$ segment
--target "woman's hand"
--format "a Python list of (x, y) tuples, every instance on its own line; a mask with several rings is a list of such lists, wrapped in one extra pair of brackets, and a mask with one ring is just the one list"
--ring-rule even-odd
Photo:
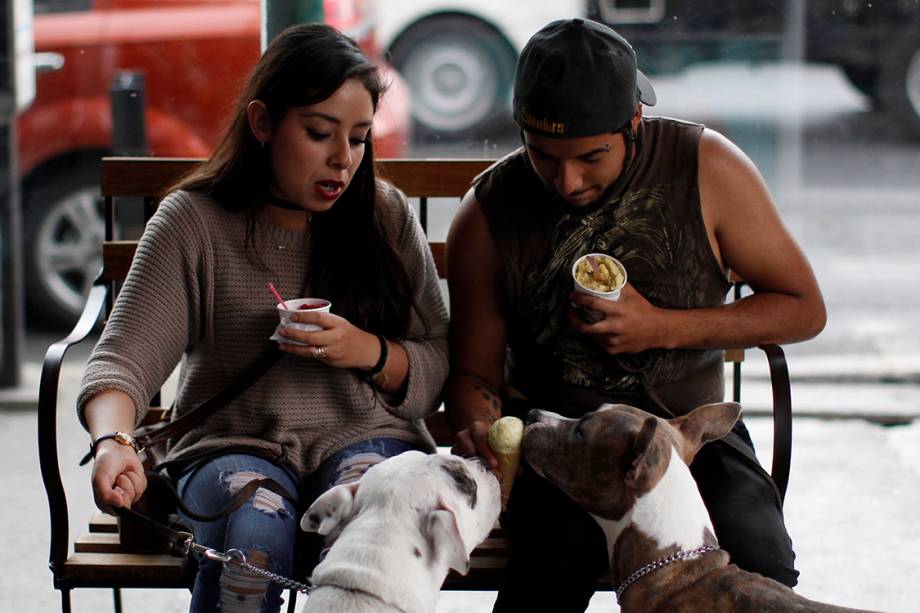
[(100, 510), (110, 513), (113, 507), (129, 507), (143, 495), (147, 485), (147, 480), (139, 457), (133, 448), (119, 443), (113, 440), (103, 440), (97, 446), (92, 475), (92, 482), (95, 504)]
[(286, 352), (306, 358), (319, 360), (328, 365), (338, 368), (357, 368), (363, 370), (371, 370), (380, 358), (381, 350), (377, 336), (356, 327), (343, 317), (329, 313), (316, 313), (305, 312), (292, 314), (291, 318), (293, 322), (315, 324), (321, 326), (322, 330), (306, 331), (289, 328), (280, 329), (279, 334), (285, 338), (307, 343), (307, 346), (281, 342), (280, 348)]
[(569, 320), (573, 328), (580, 332), (591, 335), (602, 349), (609, 354), (634, 353), (655, 348), (667, 348), (669, 344), (669, 336), (667, 311), (651, 304), (632, 286), (628, 283), (623, 287), (618, 301), (611, 301), (578, 292), (574, 292), (569, 296), (574, 304), (589, 310), (603, 313), (603, 318), (594, 323), (589, 323), (584, 320), (575, 308), (570, 309)]

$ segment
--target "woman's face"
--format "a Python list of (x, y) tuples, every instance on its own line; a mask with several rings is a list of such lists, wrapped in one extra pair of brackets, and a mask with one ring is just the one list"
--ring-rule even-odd
[(327, 99), (316, 104), (289, 109), (277, 126), (268, 144), (271, 158), (272, 176), (270, 191), (273, 195), (298, 204), (311, 213), (329, 210), (349, 185), (363, 157), (370, 134), (374, 111), (371, 95), (359, 80), (353, 79), (347, 81)]

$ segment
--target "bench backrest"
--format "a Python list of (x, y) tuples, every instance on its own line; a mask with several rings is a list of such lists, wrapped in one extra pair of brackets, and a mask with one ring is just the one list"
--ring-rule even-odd
[[(112, 240), (114, 212), (113, 199), (123, 197), (143, 198), (146, 210), (145, 220), (154, 212), (158, 198), (164, 189), (193, 168), (201, 160), (169, 158), (103, 158), (101, 170), (101, 191), (106, 207), (106, 240), (103, 246), (103, 276), (108, 281), (121, 281), (127, 274), (138, 242)], [(430, 197), (459, 199), (468, 189), (473, 178), (491, 164), (491, 160), (382, 160), (378, 162), (379, 175), (391, 181), (409, 197), (418, 199), (420, 222), (427, 232)], [(430, 245), (440, 277), (445, 277), (444, 242), (432, 241)]]

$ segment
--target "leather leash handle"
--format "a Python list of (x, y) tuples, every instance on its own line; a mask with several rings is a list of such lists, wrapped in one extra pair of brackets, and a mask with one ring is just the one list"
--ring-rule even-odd
[[(160, 482), (163, 487), (167, 488), (177, 507), (183, 514), (197, 521), (208, 522), (226, 517), (239, 508), (256, 493), (257, 489), (265, 489), (285, 498), (296, 506), (297, 498), (293, 495), (282, 485), (273, 479), (265, 477), (251, 480), (235, 494), (229, 503), (221, 510), (213, 514), (201, 514), (188, 508), (171, 482), (160, 474), (154, 471), (146, 471), (148, 480), (154, 479)], [(141, 514), (132, 511), (136, 516)]]
[(145, 531), (157, 535), (167, 542), (169, 546), (170, 554), (177, 557), (186, 557), (182, 547), (189, 537), (189, 533), (181, 532), (160, 523), (143, 514), (126, 507), (114, 507), (111, 511), (123, 521), (128, 521), (143, 526)]
[[(235, 494), (228, 505), (214, 514), (200, 514), (190, 510), (184, 503), (171, 483), (159, 474), (148, 471), (148, 477), (155, 475), (169, 491), (174, 498), (178, 509), (187, 516), (197, 521), (206, 522), (217, 520), (228, 516), (240, 507), (254, 495), (258, 489), (266, 489), (282, 496), (295, 503), (296, 499), (278, 482), (270, 478), (255, 479), (249, 482)], [(176, 530), (155, 520), (148, 516), (126, 507), (115, 507), (111, 510), (123, 520), (129, 521), (143, 526), (146, 531), (159, 536), (168, 544), (171, 555), (182, 557), (188, 554), (186, 544), (190, 536), (189, 533)]]

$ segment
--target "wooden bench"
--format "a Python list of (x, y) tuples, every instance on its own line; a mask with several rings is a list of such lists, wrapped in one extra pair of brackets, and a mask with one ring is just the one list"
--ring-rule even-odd
[[(183, 588), (188, 586), (188, 569), (183, 559), (169, 556), (124, 553), (120, 548), (115, 518), (98, 512), (93, 515), (87, 532), (78, 536), (71, 545), (68, 529), (69, 511), (60, 473), (56, 427), (59, 376), (66, 349), (86, 338), (94, 329), (101, 313), (109, 313), (121, 282), (126, 276), (136, 248), (136, 241), (113, 241), (116, 199), (129, 198), (143, 202), (146, 220), (154, 212), (160, 192), (199, 160), (154, 158), (104, 158), (101, 167), (101, 191), (104, 201), (106, 224), (102, 271), (90, 293), (83, 314), (69, 336), (48, 348), (41, 375), (38, 417), (40, 466), (49, 504), (51, 527), (49, 563), (56, 588), (62, 591), (62, 611), (70, 611), (70, 591), (77, 588), (112, 587), (116, 612), (121, 610), (121, 588)], [(429, 208), (443, 201), (429, 202), (429, 198), (449, 198), (456, 202), (466, 191), (472, 178), (491, 163), (485, 160), (385, 160), (380, 162), (381, 175), (393, 181), (411, 198), (417, 198), (421, 224), (427, 229)], [(772, 474), (784, 496), (788, 479), (790, 458), (791, 418), (788, 375), (782, 350), (777, 346), (765, 346), (770, 366), (774, 397), (774, 445)], [(497, 590), (508, 553), (508, 540), (499, 527), (473, 552), (470, 572), (464, 577), (451, 572), (442, 588), (449, 590)], [(428, 419), (429, 428), (439, 445), (449, 447), (453, 440), (442, 411)], [(744, 351), (726, 351), (726, 361), (733, 364), (733, 398), (740, 402), (740, 372)], [(441, 278), (445, 275), (444, 243), (432, 241), (430, 245)], [(148, 422), (163, 418), (158, 396), (147, 416)], [(599, 588), (610, 589), (605, 582)]]

